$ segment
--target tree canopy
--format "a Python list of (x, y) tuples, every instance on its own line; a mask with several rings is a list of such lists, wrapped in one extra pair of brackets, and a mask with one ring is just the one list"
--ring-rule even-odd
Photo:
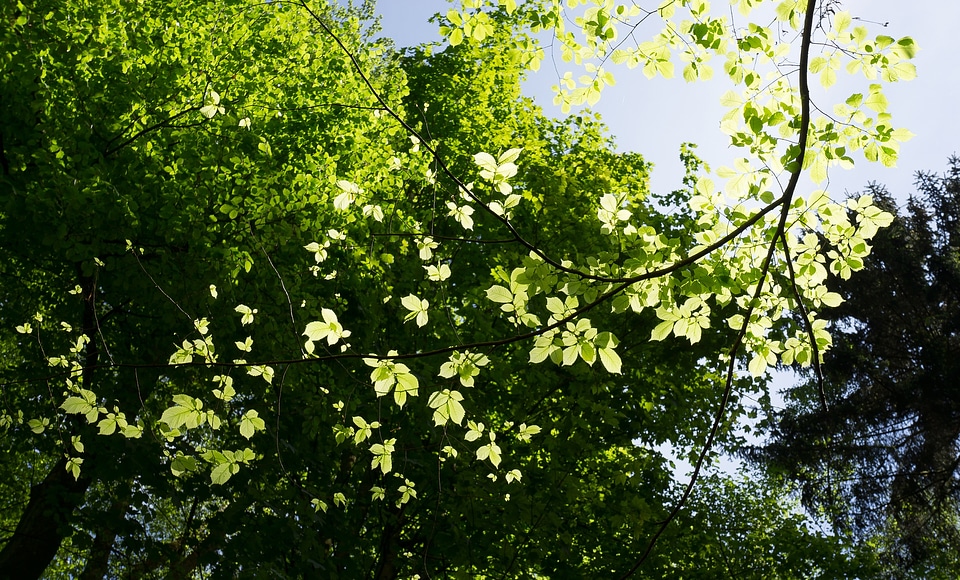
[[(871, 555), (812, 530), (788, 507), (780, 479), (740, 482), (715, 476), (695, 487), (702, 465), (740, 440), (733, 427), (747, 411), (747, 397), (764, 398), (766, 368), (779, 363), (816, 366), (832, 341), (819, 311), (841, 301), (826, 285), (828, 271), (847, 279), (870, 252), (869, 239), (893, 217), (867, 197), (838, 204), (824, 192), (797, 192), (801, 172), (823, 182), (830, 166), (853, 164), (852, 152), (892, 165), (908, 132), (892, 126), (881, 84), (912, 77), (913, 40), (870, 35), (831, 5), (788, 0), (775, 5), (776, 28), (711, 13), (706, 1), (667, 2), (650, 10), (607, 2), (461, 2), (437, 18), (446, 42), (399, 51), (378, 37), (371, 4), (222, 1), (140, 4), (37, 0), (2, 7), (0, 77), (2, 353), (3, 528), (0, 573), (12, 577), (172, 577), (258, 575), (343, 578), (688, 575), (696, 570), (789, 577), (868, 575)], [(608, 64), (669, 76), (680, 61), (686, 81), (710, 78), (712, 56), (742, 92), (726, 94), (723, 128), (746, 156), (712, 178), (690, 147), (683, 150), (688, 176), (673, 192), (650, 192), (643, 157), (617, 151), (601, 120), (587, 111), (552, 120), (519, 91), (524, 72), (545, 59), (543, 34), (583, 76), (562, 76), (556, 98), (565, 107), (593, 103), (613, 80)], [(807, 73), (829, 86), (844, 67), (870, 81), (828, 114), (814, 112)], [(689, 485), (675, 483), (661, 447), (668, 444), (696, 465)], [(655, 19), (664, 25), (649, 41), (626, 43)], [(759, 2), (740, 0), (738, 17), (748, 19)], [(722, 514), (733, 514), (745, 525), (734, 533)], [(768, 552), (771, 541), (792, 557), (778, 560)]]
[(886, 568), (899, 577), (952, 577), (960, 566), (955, 548), (960, 538), (958, 523), (957, 469), (960, 426), (957, 421), (958, 334), (960, 283), (957, 248), (960, 241), (960, 160), (952, 157), (946, 174), (918, 173), (918, 195), (911, 197), (902, 211), (883, 187), (873, 183), (867, 190), (895, 216), (892, 225), (879, 233), (862, 272), (853, 280), (831, 280), (830, 284), (845, 302), (829, 314), (834, 326), (834, 348), (828, 352), (824, 366), (829, 409), (810, 406), (811, 386), (802, 384), (791, 391), (790, 404), (776, 419), (771, 443), (752, 454), (756, 459), (770, 463), (801, 484), (805, 506), (829, 518), (836, 528), (876, 544)]

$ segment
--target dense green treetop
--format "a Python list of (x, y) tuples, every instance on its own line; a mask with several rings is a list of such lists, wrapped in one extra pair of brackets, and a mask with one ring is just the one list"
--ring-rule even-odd
[[(39, 0), (2, 7), (0, 115), (3, 388), (0, 411), (6, 456), (0, 485), (9, 492), (0, 569), (10, 576), (232, 576), (255, 569), (264, 575), (326, 577), (663, 575), (684, 569), (724, 531), (716, 512), (730, 509), (757, 526), (726, 569), (764, 571), (752, 549), (775, 537), (798, 554), (778, 571), (785, 577), (869, 565), (805, 527), (769, 488), (753, 502), (714, 478), (699, 496), (676, 484), (657, 446), (668, 442), (700, 467), (721, 443), (734, 445), (746, 395), (763, 398), (763, 374), (770, 364), (816, 363), (831, 339), (816, 312), (841, 300), (824, 285), (828, 270), (847, 278), (869, 252), (868, 240), (891, 218), (866, 198), (838, 205), (823, 192), (801, 195), (796, 186), (802, 170), (822, 182), (830, 165), (852, 163), (848, 149), (891, 164), (908, 133), (892, 129), (880, 83), (910, 77), (913, 41), (870, 37), (844, 14), (816, 10), (817, 2), (781, 2), (776, 22), (796, 37), (710, 15), (706, 1), (668, 2), (647, 12), (606, 2), (462, 2), (441, 19), (448, 43), (398, 52), (377, 37), (370, 6), (278, 2), (86, 3), (69, 0)], [(718, 53), (742, 94), (728, 93), (724, 128), (746, 156), (712, 180), (689, 149), (687, 179), (673, 192), (653, 196), (646, 185), (649, 167), (637, 154), (618, 153), (597, 116), (550, 120), (519, 92), (524, 70), (540, 62), (539, 34), (550, 33), (585, 77), (558, 84), (560, 103), (593, 103), (612, 78), (597, 60), (669, 75), (673, 58), (689, 61), (688, 81), (708, 77), (707, 56)], [(827, 116), (813, 116), (806, 71), (828, 84), (846, 60), (872, 82)], [(681, 520), (706, 531), (693, 540), (666, 527), (687, 499), (705, 507)], [(620, 42), (637, 23), (663, 18), (666, 31), (632, 48)], [(661, 535), (669, 558), (645, 559)], [(693, 19), (674, 23), (674, 3)], [(744, 18), (757, 2), (740, 1)]]

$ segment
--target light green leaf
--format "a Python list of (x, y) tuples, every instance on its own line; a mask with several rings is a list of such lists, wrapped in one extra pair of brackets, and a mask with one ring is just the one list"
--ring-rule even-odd
[(878, 113), (884, 113), (888, 106), (888, 101), (884, 94), (878, 91), (874, 92), (871, 92), (869, 96), (864, 100), (864, 105)]
[(902, 128), (892, 130), (891, 136), (895, 141), (900, 142), (904, 142), (908, 141), (916, 135), (909, 130)]
[(138, 439), (142, 436), (143, 430), (143, 425), (138, 423), (137, 425), (131, 425), (129, 424), (121, 428), (121, 433), (124, 437), (132, 439)]
[(174, 395), (173, 399), (176, 405), (165, 410), (161, 417), (161, 421), (167, 425), (170, 429), (178, 429), (182, 426), (186, 426), (189, 429), (195, 428), (203, 421), (203, 415), (199, 412), (202, 407), (201, 402), (186, 395)]
[(435, 409), (433, 417), (436, 425), (445, 425), (448, 421), (452, 421), (460, 426), (465, 416), (465, 411), (463, 407), (460, 403), (463, 399), (463, 395), (456, 391), (452, 391), (448, 389), (443, 390), (432, 394), (428, 402), (429, 407)]
[(477, 449), (476, 455), (479, 460), (489, 460), (494, 467), (498, 467), (501, 462), (501, 456), (502, 452), (499, 446), (495, 442), (491, 441), (490, 443)]
[(254, 315), (258, 313), (258, 309), (253, 309), (245, 305), (241, 304), (236, 307), (235, 311), (241, 314), (241, 321), (242, 325), (248, 325), (254, 321)]
[(116, 430), (117, 426), (117, 421), (112, 418), (106, 418), (101, 420), (98, 424), (99, 430), (99, 434), (104, 435), (109, 435), (113, 434)]
[(578, 345), (573, 345), (563, 349), (562, 354), (562, 365), (567, 366), (574, 364), (578, 358), (579, 350)]
[(767, 366), (766, 358), (762, 354), (756, 353), (750, 361), (748, 368), (751, 375), (755, 377), (760, 377), (766, 372)]
[(529, 356), (529, 362), (536, 364), (543, 362), (556, 348), (552, 343), (552, 341), (547, 341), (546, 344), (535, 346), (531, 349)]
[(613, 374), (621, 374), (622, 361), (616, 351), (612, 348), (602, 348), (598, 349), (598, 354), (601, 362), (607, 371)]
[(96, 410), (96, 406), (80, 397), (68, 397), (61, 406), (68, 414), (87, 414), (92, 411)]
[(399, 373), (395, 375), (396, 383), (394, 390), (394, 398), (397, 405), (401, 407), (405, 404), (408, 395), (413, 396), (417, 396), (419, 386), (418, 379), (413, 375), (409, 373)]
[(392, 469), (392, 454), (396, 440), (394, 437), (385, 441), (381, 444), (375, 444), (371, 446), (370, 450), (374, 457), (370, 466), (375, 469), (379, 467), (384, 475), (388, 474)]
[(661, 341), (668, 337), (672, 331), (674, 326), (674, 321), (664, 321), (657, 325), (653, 330), (651, 334), (651, 339), (657, 341)]
[(489, 300), (499, 303), (513, 303), (513, 294), (505, 287), (498, 285), (494, 285), (486, 290), (486, 293)]
[(211, 482), (216, 485), (221, 485), (227, 482), (232, 476), (234, 474), (239, 471), (239, 466), (234, 463), (221, 463), (215, 466), (211, 471)]
[(256, 431), (260, 431), (265, 429), (265, 423), (263, 419), (259, 418), (257, 410), (249, 410), (242, 417), (239, 429), (242, 436), (248, 439), (250, 439)]
[(84, 461), (83, 458), (73, 457), (67, 457), (67, 462), (65, 468), (67, 472), (74, 476), (76, 481), (79, 477), (81, 469), (80, 467)]
[(536, 425), (527, 425), (524, 423), (519, 426), (519, 433), (517, 434), (517, 438), (525, 442), (529, 442), (533, 436), (541, 432), (541, 428)]
[(500, 155), (497, 161), (497, 165), (504, 165), (510, 163), (515, 163), (519, 157), (520, 154), (523, 150), (523, 148), (512, 148)]
[(491, 176), (497, 170), (497, 162), (491, 154), (482, 152), (474, 155), (474, 163), (484, 170), (488, 171)]
[(247, 374), (256, 377), (261, 377), (268, 383), (272, 384), (272, 380), (275, 375), (275, 370), (270, 365), (252, 365), (247, 370)]
[(834, 308), (840, 306), (844, 300), (840, 294), (833, 292), (828, 292), (821, 297), (821, 302), (826, 306)]

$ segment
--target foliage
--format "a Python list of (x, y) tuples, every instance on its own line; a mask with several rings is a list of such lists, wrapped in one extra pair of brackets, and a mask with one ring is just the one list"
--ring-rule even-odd
[[(378, 182), (388, 191), (400, 190), (405, 173), (388, 171), (392, 150), (374, 144), (407, 137), (370, 107), (345, 57), (307, 14), (290, 6), (231, 3), (150, 4), (139, 7), (40, 2), (4, 8), (4, 63), (2, 252), (5, 275), (3, 318), (16, 346), (8, 360), (25, 361), (7, 371), (4, 406), (12, 455), (35, 470), (18, 494), (34, 483), (53, 495), (31, 494), (31, 504), (20, 505), (18, 536), (31, 540), (7, 542), (3, 561), (42, 568), (57, 550), (66, 519), (77, 526), (72, 549), (91, 552), (89, 563), (109, 557), (113, 535), (125, 546), (117, 564), (145, 575), (161, 566), (188, 572), (212, 557), (245, 510), (278, 483), (274, 472), (220, 491), (209, 487), (212, 482), (223, 484), (275, 446), (250, 434), (266, 430), (266, 418), (276, 415), (271, 365), (219, 369), (211, 375), (191, 362), (238, 359), (254, 348), (270, 359), (299, 352), (306, 317), (319, 317), (338, 291), (333, 282), (301, 309), (303, 320), (293, 329), (292, 306), (275, 300), (274, 291), (307, 295), (302, 284), (317, 285), (299, 240), (347, 223), (332, 206), (338, 181)], [(374, 85), (402, 97), (402, 74), (378, 55), (384, 49), (361, 36), (358, 16), (328, 8), (324, 12), (343, 38), (369, 47), (361, 57), (377, 64), (367, 77)], [(381, 260), (358, 250), (356, 286)], [(155, 518), (186, 518), (187, 526), (157, 526)], [(47, 500), (58, 506), (56, 520), (43, 519)], [(289, 264), (282, 282), (268, 264)], [(258, 327), (270, 340), (252, 342), (250, 327)], [(189, 433), (208, 429), (212, 439), (190, 437)], [(253, 493), (232, 503), (247, 482)], [(132, 515), (109, 516), (124, 503)], [(4, 565), (0, 567), (27, 576), (35, 573)], [(201, 469), (203, 477), (184, 477)]]
[(792, 486), (785, 480), (768, 477), (756, 471), (734, 478), (710, 475), (702, 479), (690, 500), (689, 509), (679, 515), (668, 536), (662, 539), (658, 552), (650, 558), (641, 571), (649, 577), (750, 578), (877, 578), (880, 572), (873, 544), (855, 543), (841, 535), (823, 534), (816, 530), (791, 496)]
[(800, 385), (791, 391), (790, 406), (776, 417), (770, 445), (754, 454), (757, 459), (771, 463), (801, 484), (806, 507), (830, 517), (838, 529), (848, 530), (860, 538), (877, 537), (889, 574), (899, 577), (949, 577), (960, 568), (954, 548), (958, 541), (957, 446), (960, 430), (956, 420), (957, 340), (960, 233), (960, 160), (952, 157), (946, 175), (918, 174), (919, 197), (911, 197), (902, 212), (882, 187), (874, 184), (867, 189), (880, 204), (896, 215), (892, 225), (880, 233), (855, 282), (831, 278), (829, 285), (845, 299), (842, 305), (828, 314), (834, 328), (835, 346), (828, 354), (825, 367), (829, 410), (811, 405), (811, 385)]
[[(801, 171), (822, 182), (830, 165), (853, 163), (848, 150), (891, 164), (908, 132), (892, 129), (881, 84), (873, 83), (834, 109), (834, 118), (813, 115), (806, 73), (847, 67), (887, 82), (911, 77), (912, 40), (871, 39), (843, 13), (825, 15), (824, 56), (812, 58), (815, 3), (782, 2), (776, 10), (779, 26), (798, 33), (796, 47), (765, 27), (709, 16), (705, 1), (682, 2), (693, 20), (674, 23), (672, 1), (646, 13), (604, 2), (594, 5), (465, 1), (440, 23), (449, 45), (397, 53), (375, 38), (370, 5), (210, 2), (88, 5), (67, 0), (40, 0), (3, 7), (1, 92), (11, 104), (2, 113), (3, 206), (0, 210), (5, 362), (2, 421), (17, 471), (30, 464), (39, 474), (12, 491), (29, 502), (4, 518), (18, 525), (0, 553), (0, 569), (36, 578), (50, 562), (87, 577), (222, 574), (257, 569), (268, 575), (390, 578), (418, 574), (605, 576), (635, 571), (691, 493), (700, 467), (720, 445), (738, 442), (729, 428), (745, 411), (741, 397), (759, 393), (766, 368), (779, 362), (814, 365), (831, 342), (817, 311), (838, 301), (824, 286), (828, 270), (847, 278), (869, 252), (868, 241), (891, 217), (865, 198), (837, 205), (823, 192), (796, 194)], [(587, 80), (564, 76), (557, 97), (565, 105), (594, 102), (614, 78), (601, 67), (607, 59), (668, 77), (673, 57), (690, 61), (688, 80), (709, 77), (708, 54), (726, 58), (725, 72), (744, 92), (725, 96), (724, 131), (753, 158), (716, 171), (726, 184), (720, 189), (687, 150), (687, 185), (664, 197), (679, 205), (663, 209), (648, 200), (647, 166), (639, 155), (617, 153), (598, 118), (587, 113), (554, 122), (519, 94), (523, 70), (540, 62), (542, 32), (553, 32), (563, 57), (585, 67)], [(692, 484), (678, 491), (656, 446), (670, 444), (697, 464)], [(652, 17), (664, 19), (665, 32), (629, 51), (618, 39)], [(809, 535), (782, 510), (774, 518), (799, 543)], [(798, 58), (798, 87), (788, 80)]]

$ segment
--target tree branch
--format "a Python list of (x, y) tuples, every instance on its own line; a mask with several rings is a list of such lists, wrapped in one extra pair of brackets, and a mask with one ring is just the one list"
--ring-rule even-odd
[(810, 97), (807, 73), (816, 0), (807, 0), (803, 31), (801, 40), (799, 73), (800, 77), (799, 86), (801, 106), (801, 115), (798, 142), (799, 151), (786, 189), (781, 199), (783, 203), (776, 233), (770, 243), (768, 249), (754, 296), (744, 316), (744, 322), (729, 352), (729, 362), (727, 368), (725, 385), (720, 404), (713, 421), (710, 432), (698, 457), (691, 477), (680, 499), (649, 542), (647, 548), (631, 569), (621, 576), (621, 580), (632, 576), (640, 567), (652, 551), (657, 541), (687, 502), (697, 481), (705, 459), (713, 445), (726, 415), (726, 408), (732, 393), (736, 358), (744, 340), (751, 316), (755, 308), (769, 271), (779, 238), (785, 230), (790, 206), (802, 171), (804, 158), (808, 143), (810, 119)]

